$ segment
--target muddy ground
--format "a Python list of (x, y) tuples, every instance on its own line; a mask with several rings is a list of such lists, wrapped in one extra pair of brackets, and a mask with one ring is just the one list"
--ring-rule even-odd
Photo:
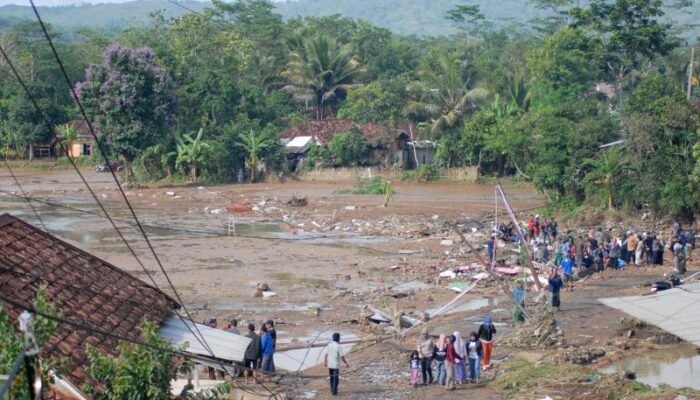
[[(494, 207), (494, 188), (490, 185), (399, 183), (388, 207), (383, 207), (384, 196), (344, 194), (354, 183), (311, 183), (291, 181), (285, 183), (145, 188), (126, 192), (145, 227), (162, 263), (195, 319), (210, 317), (256, 322), (270, 318), (278, 321), (278, 339), (281, 347), (312, 340), (327, 340), (334, 330), (346, 336), (363, 338), (393, 333), (390, 329), (364, 324), (363, 307), (370, 304), (389, 312), (400, 311), (420, 318), (425, 310), (438, 307), (455, 297), (446, 280), (437, 280), (440, 271), (479, 260), (460, 241), (450, 226), (457, 221), (478, 247), (484, 242)], [(393, 399), (398, 398), (558, 398), (615, 398), (618, 392), (602, 393), (595, 383), (541, 381), (532, 387), (504, 384), (502, 371), (513, 366), (514, 360), (527, 360), (532, 366), (563, 365), (567, 370), (571, 364), (560, 355), (579, 349), (605, 349), (606, 355), (580, 373), (589, 374), (621, 357), (649, 351), (662, 347), (648, 338), (659, 334), (651, 328), (637, 328), (637, 336), (627, 337), (630, 328), (622, 324), (623, 314), (599, 304), (598, 297), (648, 293), (649, 284), (671, 269), (668, 264), (660, 269), (618, 271), (608, 274), (608, 279), (579, 282), (575, 291), (562, 293), (562, 310), (555, 315), (567, 339), (556, 349), (528, 349), (496, 342), (495, 368), (487, 372), (482, 382), (448, 393), (436, 386), (413, 388), (408, 385), (408, 350), (414, 345), (415, 333), (402, 340), (393, 336), (378, 343), (357, 346), (348, 359), (352, 366), (343, 377), (339, 398)], [(34, 203), (50, 232), (102, 258), (146, 280), (146, 275), (108, 224), (74, 172), (67, 170), (18, 169), (17, 174), (28, 194), (54, 204)], [(475, 330), (486, 313), (493, 316), (499, 327), (499, 339), (511, 336), (510, 303), (494, 284), (479, 285), (450, 313), (428, 323), (434, 333)], [(161, 287), (166, 287), (165, 279), (135, 228), (110, 175), (84, 169), (87, 178)], [(516, 212), (540, 207), (542, 199), (528, 186), (505, 187)], [(9, 212), (33, 223), (39, 223), (24, 200), (0, 192), (0, 212)], [(304, 379), (298, 386), (298, 392), (307, 397), (327, 398), (325, 379)], [(252, 204), (253, 212), (234, 215), (236, 235), (225, 207), (232, 203)], [(7, 173), (0, 175), (0, 189), (20, 194)], [(268, 298), (254, 297), (258, 283), (266, 283), (276, 295)], [(297, 208), (286, 203), (294, 197), (305, 197), (308, 204)], [(322, 375), (326, 372), (319, 365), (303, 372), (307, 375)], [(677, 393), (671, 390), (654, 397), (674, 399)], [(688, 269), (699, 269), (694, 262)]]

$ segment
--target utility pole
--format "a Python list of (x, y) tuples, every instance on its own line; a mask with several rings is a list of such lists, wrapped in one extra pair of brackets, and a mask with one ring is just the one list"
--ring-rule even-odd
[(20, 331), (24, 332), (24, 350), (17, 357), (5, 383), (0, 389), (0, 399), (7, 395), (13, 382), (19, 373), (22, 366), (24, 364), (30, 400), (42, 399), (42, 384), (40, 375), (37, 370), (36, 358), (40, 351), (35, 335), (34, 315), (25, 310), (18, 318)]
[(693, 73), (694, 63), (695, 51), (695, 47), (691, 47), (691, 55), (688, 72), (687, 100), (691, 99), (693, 83)]

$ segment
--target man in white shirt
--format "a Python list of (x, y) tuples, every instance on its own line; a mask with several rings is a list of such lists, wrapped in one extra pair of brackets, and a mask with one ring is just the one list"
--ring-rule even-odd
[(332, 338), (332, 342), (329, 343), (326, 348), (326, 353), (324, 361), (324, 365), (329, 369), (330, 385), (331, 395), (337, 395), (339, 380), (340, 360), (349, 368), (349, 365), (345, 358), (343, 351), (340, 345), (340, 333), (333, 333)]

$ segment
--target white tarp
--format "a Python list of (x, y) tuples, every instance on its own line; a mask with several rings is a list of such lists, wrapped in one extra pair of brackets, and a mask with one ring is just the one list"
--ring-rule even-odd
[(654, 325), (695, 345), (700, 347), (700, 282), (691, 284), (687, 284), (651, 295), (610, 298), (603, 298), (598, 300), (609, 307), (617, 309), (645, 322)]
[(245, 351), (250, 341), (250, 339), (242, 335), (233, 334), (220, 329), (211, 328), (202, 324), (187, 321), (188, 328), (181, 318), (173, 317), (164, 321), (159, 332), (160, 337), (170, 342), (176, 346), (184, 345), (186, 352), (204, 356), (211, 357), (211, 353), (196, 338), (200, 336), (195, 327), (195, 326), (202, 335), (206, 344), (210, 347), (216, 358), (225, 360), (242, 362), (244, 357)]

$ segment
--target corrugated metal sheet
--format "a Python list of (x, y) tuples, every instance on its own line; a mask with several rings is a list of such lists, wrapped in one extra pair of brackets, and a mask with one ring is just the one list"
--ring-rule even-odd
[(165, 320), (160, 329), (159, 333), (161, 338), (169, 341), (174, 345), (185, 345), (185, 351), (195, 354), (210, 357), (210, 352), (200, 343), (190, 330), (197, 333), (194, 327), (195, 325), (204, 337), (205, 341), (214, 353), (214, 357), (225, 360), (242, 362), (244, 357), (245, 351), (250, 341), (250, 339), (242, 335), (233, 334), (219, 329), (211, 328), (205, 325), (188, 321), (189, 329), (181, 319), (174, 317)]
[(599, 301), (609, 307), (617, 309), (645, 322), (656, 326), (683, 339), (700, 347), (700, 282), (688, 284), (652, 295), (644, 296), (637, 296), (599, 299)]

